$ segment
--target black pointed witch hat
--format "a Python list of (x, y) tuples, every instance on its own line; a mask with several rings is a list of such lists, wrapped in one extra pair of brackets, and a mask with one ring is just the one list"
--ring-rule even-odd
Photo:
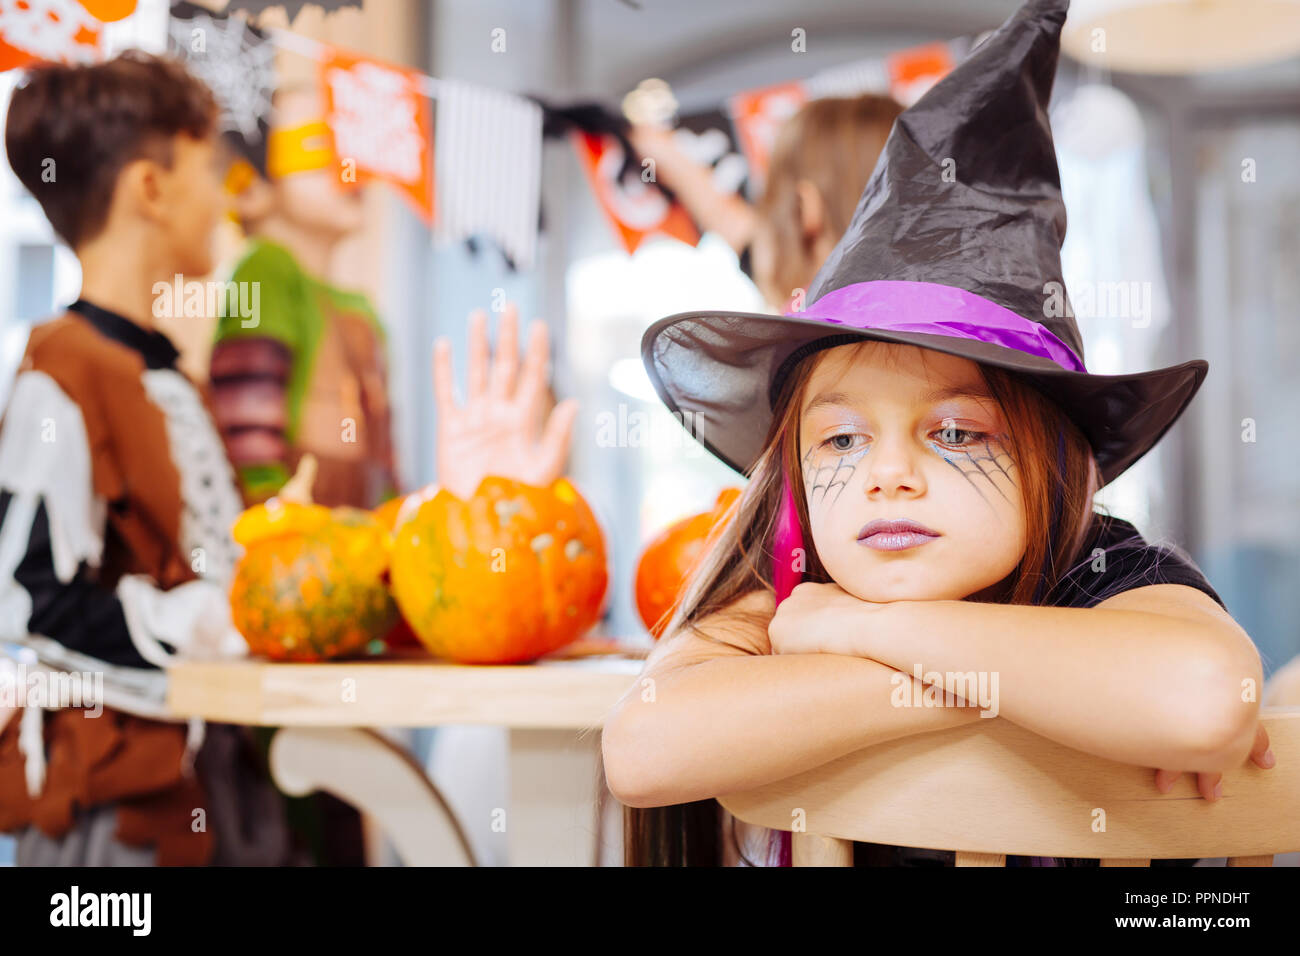
[(1082, 341), (1064, 288), (1059, 253), (1067, 225), (1047, 109), (1058, 60), (1059, 37), (1069, 0), (1030, 0), (917, 102), (899, 115), (848, 228), (812, 283), (806, 310), (781, 316), (713, 311), (678, 313), (653, 323), (642, 338), (642, 357), (650, 378), (670, 411), (691, 414), (696, 438), (717, 457), (744, 476), (752, 473), (769, 430), (780, 385), (798, 360), (823, 349), (870, 338), (925, 347), (1016, 372), (1056, 402), (1090, 441), (1105, 486), (1154, 446), (1184, 411), (1207, 375), (1208, 362), (1197, 360), (1153, 371), (1115, 375), (1090, 374), (1084, 366)]

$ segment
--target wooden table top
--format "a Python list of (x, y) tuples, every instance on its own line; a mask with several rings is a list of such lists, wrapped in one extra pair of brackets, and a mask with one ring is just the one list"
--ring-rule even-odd
[(488, 724), (519, 728), (585, 729), (602, 727), (606, 714), (637, 679), (647, 648), (605, 639), (578, 641), (557, 655), (522, 666), (462, 665), (436, 659), (421, 651), (402, 651), (386, 657), (319, 663), (278, 663), (256, 659), (222, 662), (186, 662), (169, 667), (168, 706), (179, 716), (195, 716), (218, 722), (274, 726), (419, 727), (446, 724)]

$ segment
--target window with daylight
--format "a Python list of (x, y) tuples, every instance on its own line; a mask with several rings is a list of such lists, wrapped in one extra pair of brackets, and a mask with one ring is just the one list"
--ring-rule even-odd
[(637, 557), (650, 538), (677, 519), (710, 509), (722, 488), (743, 485), (744, 479), (716, 459), (688, 434), (689, 424), (672, 415), (657, 396), (639, 357), (642, 334), (652, 322), (674, 313), (714, 307), (757, 312), (767, 311), (756, 288), (739, 268), (736, 255), (720, 237), (707, 233), (696, 248), (669, 238), (650, 239), (631, 256), (619, 249), (598, 252), (572, 262), (567, 274), (568, 318), (568, 358), (575, 387), (585, 399), (575, 434), (573, 454), (574, 473), (613, 520), (604, 522), (609, 533), (611, 553), (611, 617), (606, 624), (611, 632), (630, 637), (644, 633), (636, 616), (633, 588)]

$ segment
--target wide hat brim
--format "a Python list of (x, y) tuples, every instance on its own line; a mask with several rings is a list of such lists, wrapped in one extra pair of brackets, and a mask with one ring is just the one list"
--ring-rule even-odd
[(818, 350), (859, 340), (874, 340), (919, 346), (1014, 372), (1057, 404), (1086, 437), (1096, 458), (1104, 487), (1150, 450), (1181, 416), (1208, 374), (1208, 363), (1201, 359), (1139, 373), (1109, 375), (1067, 370), (1050, 359), (987, 342), (950, 336), (880, 329), (829, 326), (823, 319), (723, 311), (699, 311), (674, 314), (654, 322), (643, 335), (641, 349), (645, 368), (661, 400), (705, 448), (738, 473), (748, 478), (759, 460), (774, 417), (774, 387), (793, 361)]

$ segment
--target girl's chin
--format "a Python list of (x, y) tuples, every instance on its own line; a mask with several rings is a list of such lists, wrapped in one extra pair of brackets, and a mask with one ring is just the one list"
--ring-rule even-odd
[(937, 573), (904, 575), (899, 574), (895, 580), (886, 580), (880, 572), (862, 574), (859, 568), (856, 574), (837, 577), (832, 574), (832, 578), (848, 593), (862, 600), (877, 603), (886, 603), (898, 601), (928, 601), (961, 600), (978, 591), (973, 592), (969, 581), (952, 580), (944, 582)]
[(888, 603), (898, 601), (944, 600), (952, 596), (945, 592), (938, 591), (931, 585), (921, 583), (882, 587), (878, 581), (869, 585), (839, 584), (845, 591), (862, 600), (874, 603)]

